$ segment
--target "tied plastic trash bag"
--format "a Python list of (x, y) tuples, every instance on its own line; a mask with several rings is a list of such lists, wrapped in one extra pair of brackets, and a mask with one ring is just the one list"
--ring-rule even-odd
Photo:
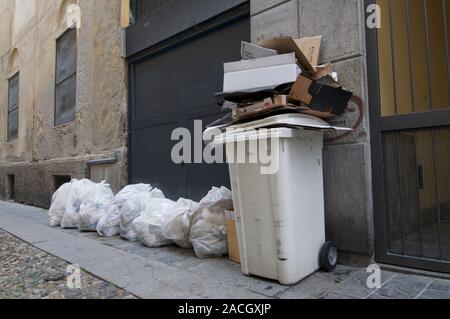
[(132, 225), (133, 221), (141, 215), (145, 210), (151, 199), (165, 199), (165, 197), (161, 190), (155, 188), (150, 191), (150, 193), (146, 192), (138, 193), (130, 197), (124, 204), (120, 211), (120, 236), (125, 239), (132, 241), (138, 241), (137, 235), (134, 230)]
[(174, 215), (167, 220), (162, 227), (162, 235), (166, 238), (174, 242), (179, 247), (188, 249), (192, 247), (189, 236), (191, 227), (192, 217), (195, 212), (199, 207), (199, 203), (186, 199), (182, 198), (177, 201), (176, 205), (177, 204)]
[(49, 210), (49, 223), (51, 227), (56, 227), (60, 226), (62, 221), (68, 196), (69, 196), (71, 187), (72, 187), (72, 182), (63, 184), (53, 195), (51, 202), (51, 206)]
[(135, 233), (139, 241), (145, 245), (152, 248), (160, 247), (172, 244), (171, 240), (164, 237), (162, 233), (162, 227), (164, 223), (176, 213), (177, 203), (174, 202), (168, 199), (156, 198), (152, 198), (147, 205), (145, 211), (133, 221), (132, 226)]
[(80, 222), (78, 226), (80, 231), (96, 231), (97, 224), (102, 216), (106, 214), (109, 207), (114, 197), (114, 195), (110, 187), (106, 182), (103, 182), (95, 185), (89, 194), (82, 202), (80, 208)]
[(218, 188), (214, 187), (205, 198), (201, 200), (199, 208), (194, 215), (190, 235), (190, 240), (196, 254), (199, 258), (220, 257), (226, 255), (228, 251), (225, 210), (233, 210), (233, 203), (231, 191), (224, 187)]
[(149, 193), (152, 188), (149, 184), (136, 184), (134, 185), (129, 185), (123, 188), (114, 198), (110, 204), (106, 209), (107, 212), (100, 219), (97, 226), (97, 231), (100, 236), (111, 237), (118, 236), (120, 232), (120, 212), (122, 208), (125, 204), (127, 200), (131, 197), (139, 193)]
[(87, 195), (89, 195), (91, 191), (96, 184), (90, 180), (85, 179), (81, 180), (73, 180), (71, 183), (72, 185), (68, 194), (65, 205), (65, 211), (61, 223), (61, 228), (77, 228), (80, 223), (80, 208), (81, 204)]

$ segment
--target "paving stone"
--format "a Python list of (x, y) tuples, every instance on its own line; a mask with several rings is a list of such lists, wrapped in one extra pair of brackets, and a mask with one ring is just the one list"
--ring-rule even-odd
[(450, 280), (445, 280), (437, 279), (432, 282), (432, 283), (429, 287), (429, 289), (443, 291), (450, 292)]
[(442, 290), (428, 289), (420, 295), (418, 299), (441, 299), (450, 300), (450, 290), (444, 291)]
[(255, 285), (253, 285), (247, 290), (261, 294), (268, 297), (273, 297), (287, 290), (289, 288), (276, 283), (268, 283), (262, 282)]
[[(364, 271), (357, 271), (354, 275), (339, 286), (335, 291), (337, 293), (353, 296), (359, 298), (365, 298), (372, 294), (377, 289), (372, 289), (367, 286), (367, 279), (371, 274)], [(381, 285), (383, 285), (394, 276), (394, 273), (389, 272), (385, 271), (382, 271), (381, 276)]]
[(450, 299), (450, 281), (448, 280), (435, 279), (428, 288), (428, 289), (419, 296), (419, 299), (443, 299), (447, 300)]
[(371, 295), (366, 299), (373, 300), (393, 300), (396, 298), (390, 298), (386, 296), (371, 294), (373, 295)]
[(375, 292), (371, 297), (374, 298), (385, 297), (397, 299), (414, 299), (419, 293), (423, 291), (432, 280), (431, 278), (416, 276), (401, 275), (397, 275), (387, 283), (380, 289)]
[(342, 294), (334, 292), (328, 294), (324, 297), (320, 299), (359, 299), (353, 296)]
[(290, 288), (284, 293), (280, 295), (280, 298), (287, 299), (314, 299), (322, 297), (327, 294), (334, 290), (338, 285), (350, 277), (354, 272), (352, 268), (343, 266), (339, 266), (333, 271), (328, 273), (324, 272), (318, 272), (305, 279), (296, 285)]

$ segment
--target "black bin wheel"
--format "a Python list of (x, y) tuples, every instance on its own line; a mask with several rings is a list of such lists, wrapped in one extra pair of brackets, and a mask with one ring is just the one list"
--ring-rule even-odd
[(320, 255), (320, 259), (321, 263), (323, 269), (327, 271), (331, 271), (335, 269), (337, 264), (338, 258), (338, 250), (336, 246), (333, 242), (328, 242), (323, 245)]

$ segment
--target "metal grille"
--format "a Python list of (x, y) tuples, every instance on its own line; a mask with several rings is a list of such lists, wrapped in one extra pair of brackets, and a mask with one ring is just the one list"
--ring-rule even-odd
[(381, 27), (378, 31), (378, 44), (381, 108), (381, 116), (388, 116), (450, 108), (450, 74), (449, 70), (450, 62), (449, 57), (450, 27), (450, 1), (446, 0), (376, 0), (381, 8)]
[(141, 18), (148, 15), (148, 14), (152, 13), (169, 4), (175, 0), (134, 0), (131, 2), (132, 10), (133, 20), (136, 21)]
[(18, 73), (11, 77), (9, 81), (8, 96), (8, 126), (7, 137), (8, 141), (12, 141), (18, 137), (19, 113), (19, 73)]
[(77, 36), (76, 29), (70, 29), (57, 40), (56, 49), (56, 59), (55, 102), (55, 125), (60, 125), (75, 120), (76, 90), (77, 55), (77, 45), (76, 40)]
[(384, 174), (386, 211), (385, 216), (387, 248), (391, 254), (439, 260), (450, 261), (450, 127), (415, 129), (383, 133)]

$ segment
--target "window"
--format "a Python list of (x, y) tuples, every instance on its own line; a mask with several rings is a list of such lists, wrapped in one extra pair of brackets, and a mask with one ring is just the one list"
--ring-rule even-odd
[(70, 122), (75, 119), (76, 89), (77, 50), (76, 43), (76, 29), (74, 28), (65, 32), (61, 37), (57, 39), (56, 47), (56, 51), (55, 94), (55, 126)]
[(8, 127), (7, 138), (8, 142), (12, 141), (18, 137), (19, 112), (19, 73), (17, 73), (12, 77), (11, 77), (9, 81), (8, 94)]

